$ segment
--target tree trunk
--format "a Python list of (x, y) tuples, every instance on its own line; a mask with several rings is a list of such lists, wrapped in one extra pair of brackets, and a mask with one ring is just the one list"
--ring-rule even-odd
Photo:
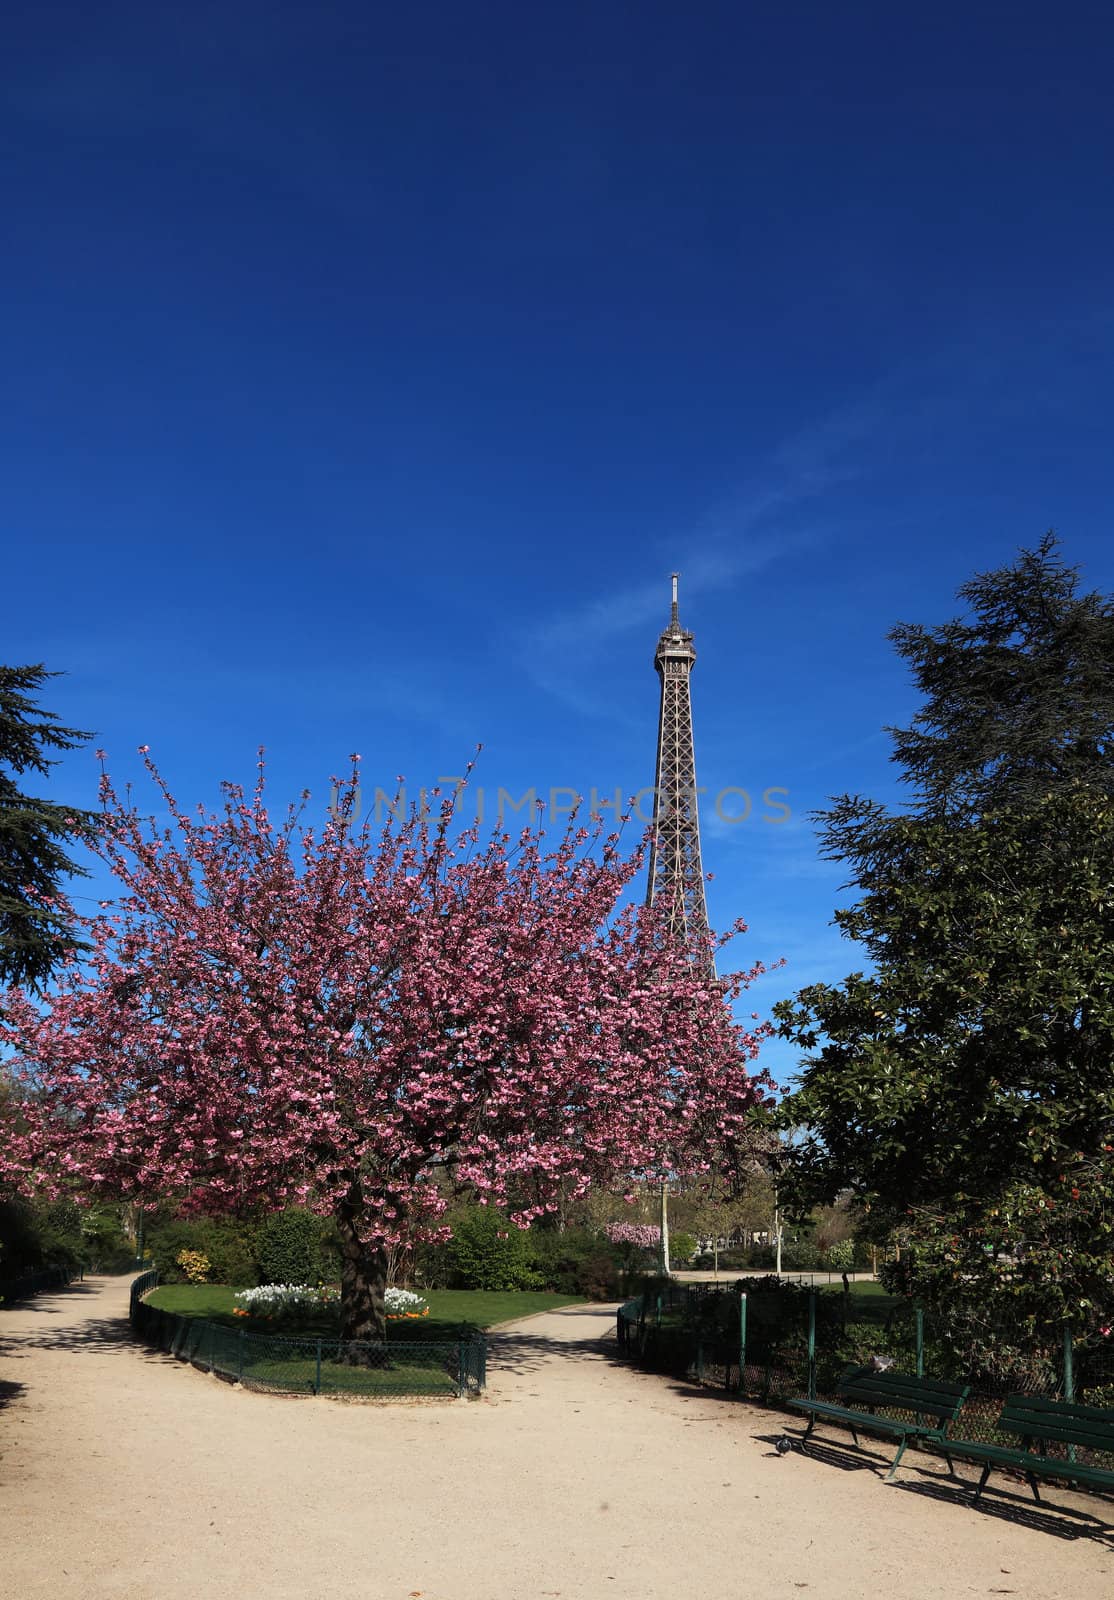
[(342, 1208), (337, 1218), (342, 1260), (340, 1337), (345, 1346), (341, 1359), (346, 1365), (383, 1365), (383, 1353), (367, 1349), (369, 1345), (382, 1346), (386, 1340), (385, 1290), (387, 1281), (388, 1253), (382, 1246), (368, 1246), (359, 1239), (351, 1213)]

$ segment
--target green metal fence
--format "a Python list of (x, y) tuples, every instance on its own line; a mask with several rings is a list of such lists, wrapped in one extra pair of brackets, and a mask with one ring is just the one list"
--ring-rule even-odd
[[(795, 1288), (769, 1280), (741, 1280), (731, 1290), (658, 1281), (650, 1283), (644, 1293), (618, 1307), (617, 1341), (620, 1354), (649, 1368), (700, 1384), (710, 1384), (774, 1407), (797, 1395), (834, 1400), (837, 1381), (846, 1368), (878, 1360), (910, 1373), (972, 1383), (972, 1392), (956, 1430), (965, 1438), (1016, 1444), (995, 1434), (994, 1423), (1008, 1394), (1027, 1393), (1057, 1396), (1099, 1406), (1114, 1406), (1114, 1332), (1083, 1340), (1068, 1326), (1019, 1345), (1016, 1328), (987, 1324), (979, 1341), (958, 1348), (949, 1330), (915, 1305)], [(1098, 1466), (1114, 1462), (1096, 1457)]]
[(133, 1330), (146, 1343), (247, 1388), (298, 1395), (346, 1396), (365, 1399), (448, 1398), (479, 1394), (486, 1386), (486, 1340), (482, 1334), (470, 1333), (451, 1343), (402, 1340), (381, 1344), (346, 1342), (339, 1339), (260, 1334), (203, 1319), (186, 1317), (151, 1305), (143, 1298), (158, 1283), (158, 1272), (147, 1272), (132, 1282), (130, 1320)]
[(45, 1269), (13, 1279), (0, 1282), (0, 1304), (10, 1305), (51, 1289), (63, 1287), (76, 1280), (83, 1279), (83, 1268), (54, 1267)]

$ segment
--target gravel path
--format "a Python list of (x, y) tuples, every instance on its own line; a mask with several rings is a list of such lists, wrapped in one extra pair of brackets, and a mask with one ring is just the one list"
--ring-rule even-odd
[(250, 1600), (439, 1600), (676, 1600), (680, 1597), (843, 1600), (890, 1595), (916, 1600), (1011, 1594), (1025, 1600), (1073, 1600), (1114, 1591), (1114, 1509), (1106, 1502), (1049, 1488), (1057, 1509), (1036, 1507), (1023, 1495), (993, 1495), (982, 1512), (964, 1508), (935, 1464), (902, 1472), (898, 1487), (883, 1486), (875, 1458), (820, 1446), (815, 1458), (774, 1452), (785, 1418), (613, 1364), (602, 1341), (613, 1323), (607, 1308), (572, 1307), (518, 1324), (493, 1336), (488, 1398), (481, 1402), (373, 1406), (269, 1397), (240, 1391), (129, 1341), (125, 1319), (128, 1280), (100, 1278), (0, 1313), (0, 1594), (7, 1600), (196, 1600), (199, 1595)]

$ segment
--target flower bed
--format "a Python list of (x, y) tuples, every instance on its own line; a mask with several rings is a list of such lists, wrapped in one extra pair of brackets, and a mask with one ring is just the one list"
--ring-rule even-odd
[[(329, 1310), (339, 1305), (341, 1292), (334, 1286), (321, 1284), (316, 1286), (285, 1284), (271, 1284), (235, 1292), (233, 1316), (281, 1321)], [(429, 1306), (424, 1297), (412, 1291), (392, 1286), (385, 1290), (385, 1308), (388, 1321), (418, 1320), (429, 1316)]]
[(284, 1284), (271, 1284), (239, 1291), (234, 1296), (236, 1304), (232, 1315), (244, 1317), (257, 1317), (267, 1320), (285, 1320), (297, 1315), (321, 1311), (338, 1304), (340, 1298), (339, 1291), (331, 1286), (320, 1284), (316, 1286)]
[(429, 1316), (429, 1307), (424, 1297), (412, 1291), (396, 1287), (388, 1287), (385, 1292), (385, 1304), (387, 1319), (392, 1321), (401, 1320), (415, 1320)]

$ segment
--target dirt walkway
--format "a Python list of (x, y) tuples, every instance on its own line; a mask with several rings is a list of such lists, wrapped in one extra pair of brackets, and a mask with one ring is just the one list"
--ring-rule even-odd
[(913, 1600), (1011, 1594), (1023, 1600), (1075, 1600), (1114, 1591), (1114, 1513), (1108, 1503), (1049, 1489), (1058, 1510), (995, 1494), (979, 1512), (961, 1506), (936, 1466), (903, 1472), (899, 1487), (884, 1487), (872, 1460), (821, 1446), (822, 1459), (773, 1452), (785, 1418), (616, 1366), (598, 1342), (612, 1324), (606, 1309), (575, 1307), (524, 1322), (494, 1338), (488, 1400), (415, 1406), (366, 1406), (248, 1394), (131, 1343), (125, 1323), (127, 1280), (93, 1280), (0, 1314), (0, 1596), (72, 1600), (404, 1600), (419, 1593), (426, 1600), (677, 1600), (678, 1596), (818, 1600), (890, 1596)]

